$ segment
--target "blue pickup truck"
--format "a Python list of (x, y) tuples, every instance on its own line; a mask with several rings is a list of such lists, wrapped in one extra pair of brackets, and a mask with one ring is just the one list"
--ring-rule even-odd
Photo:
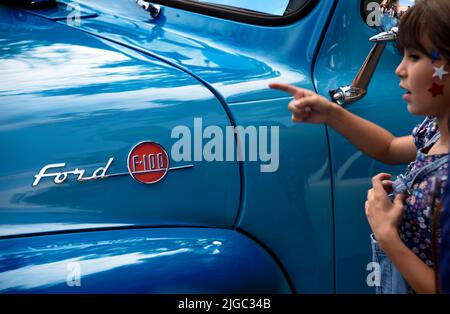
[(404, 167), (384, 165), (366, 156), (326, 125), (294, 124), (287, 108), (290, 96), (267, 86), (271, 82), (282, 82), (313, 90), (336, 101), (354, 113), (387, 128), (397, 135), (408, 135), (418, 120), (408, 115), (394, 71), (401, 58), (391, 42), (396, 32), (379, 24), (380, 1), (355, 0), (211, 1), (166, 0), (150, 1), (138, 0), (9, 0), (0, 4), (0, 293), (373, 293), (369, 230), (363, 206), (372, 176), (380, 172), (401, 173)]

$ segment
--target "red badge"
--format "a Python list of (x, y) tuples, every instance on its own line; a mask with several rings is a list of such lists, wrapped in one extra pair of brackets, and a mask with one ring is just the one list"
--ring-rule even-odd
[(133, 178), (138, 181), (145, 184), (151, 184), (162, 180), (169, 170), (169, 159), (166, 150), (159, 144), (150, 141), (147, 141), (136, 144), (131, 150), (128, 157), (128, 171)]

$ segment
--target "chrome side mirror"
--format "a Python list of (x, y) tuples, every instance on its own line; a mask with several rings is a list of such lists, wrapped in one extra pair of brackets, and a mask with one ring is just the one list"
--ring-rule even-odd
[(150, 1), (148, 0), (136, 0), (137, 5), (138, 5), (144, 9), (144, 10), (149, 12), (151, 17), (154, 19), (155, 19), (160, 15), (161, 11), (161, 6), (159, 5), (153, 4), (147, 1)]
[(366, 95), (367, 91), (368, 85), (375, 71), (376, 67), (385, 48), (387, 42), (394, 41), (397, 39), (398, 27), (394, 27), (390, 30), (379, 34), (370, 38), (370, 41), (375, 43), (369, 54), (351, 84), (346, 86), (340, 87), (334, 90), (329, 91), (331, 97), (333, 101), (342, 106), (343, 105), (357, 101)]
[(395, 41), (397, 37), (399, 21), (403, 14), (411, 8), (415, 2), (414, 0), (364, 0), (361, 2), (362, 6), (363, 17), (368, 25), (383, 32), (369, 39), (374, 42), (374, 46), (367, 57), (365, 61), (358, 72), (351, 85), (340, 87), (329, 92), (332, 100), (340, 105), (344, 105), (358, 100), (365, 96), (367, 92), (368, 85), (372, 77), (381, 56), (386, 46), (386, 42)]

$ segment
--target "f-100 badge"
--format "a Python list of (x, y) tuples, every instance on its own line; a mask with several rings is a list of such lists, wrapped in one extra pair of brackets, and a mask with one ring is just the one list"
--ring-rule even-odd
[(34, 177), (35, 179), (31, 187), (37, 186), (43, 178), (52, 177), (55, 184), (62, 184), (68, 179), (69, 175), (76, 176), (76, 181), (85, 181), (109, 178), (119, 176), (129, 175), (138, 182), (145, 184), (151, 184), (156, 183), (162, 180), (170, 170), (175, 170), (194, 167), (191, 165), (186, 165), (174, 167), (169, 167), (169, 157), (166, 151), (161, 145), (151, 141), (146, 141), (136, 144), (130, 151), (127, 162), (128, 172), (122, 173), (115, 173), (109, 174), (108, 171), (115, 158), (110, 157), (105, 166), (99, 167), (93, 172), (91, 176), (86, 176), (86, 170), (77, 168), (69, 171), (61, 171), (61, 168), (65, 167), (67, 163), (46, 164)]

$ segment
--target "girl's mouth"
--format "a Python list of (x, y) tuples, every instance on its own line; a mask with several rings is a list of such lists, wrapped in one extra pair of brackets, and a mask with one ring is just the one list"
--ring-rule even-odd
[(404, 91), (405, 89), (405, 94), (403, 95), (403, 99), (408, 102), (410, 100), (411, 96), (411, 91), (409, 91), (401, 82), (399, 85)]
[(408, 102), (409, 100), (410, 102), (411, 96), (411, 92), (407, 90), (406, 89), (406, 93), (403, 95), (403, 99)]

